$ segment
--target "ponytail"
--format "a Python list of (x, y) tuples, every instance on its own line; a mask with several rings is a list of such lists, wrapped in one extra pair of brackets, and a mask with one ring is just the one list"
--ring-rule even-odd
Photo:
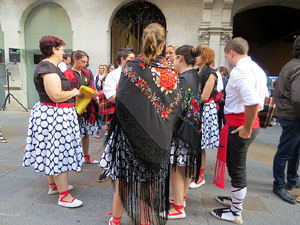
[(163, 42), (165, 41), (165, 30), (162, 26), (162, 25), (155, 23), (151, 23), (144, 29), (143, 36), (143, 42), (142, 53), (143, 61), (145, 65), (150, 66), (152, 61), (156, 58), (158, 51), (159, 45)]

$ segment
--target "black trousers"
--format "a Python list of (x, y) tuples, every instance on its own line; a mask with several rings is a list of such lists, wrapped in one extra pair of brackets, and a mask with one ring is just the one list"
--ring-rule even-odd
[(246, 173), (246, 162), (248, 149), (250, 145), (258, 134), (259, 129), (254, 129), (253, 128), (251, 137), (246, 139), (240, 137), (238, 133), (232, 134), (231, 135), (231, 131), (235, 130), (237, 127), (229, 127), (228, 141), (227, 150), (227, 154), (226, 161), (229, 175), (231, 178), (231, 186), (237, 188), (243, 188), (247, 186)]

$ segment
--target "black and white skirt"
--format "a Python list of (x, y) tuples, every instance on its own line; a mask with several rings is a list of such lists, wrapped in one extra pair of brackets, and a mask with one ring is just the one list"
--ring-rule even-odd
[(132, 147), (129, 141), (125, 135), (122, 129), (120, 129), (120, 133), (118, 134), (117, 149), (115, 152), (112, 147), (113, 143), (113, 138), (114, 134), (112, 134), (101, 157), (99, 161), (99, 167), (103, 168), (110, 171), (112, 180), (117, 180), (121, 179), (128, 183), (139, 182), (152, 181), (156, 181), (161, 182), (166, 179), (168, 175), (168, 171), (169, 163), (167, 162), (161, 166), (158, 170), (155, 171), (147, 168), (140, 164), (136, 159), (131, 149)]
[(87, 136), (91, 136), (95, 135), (99, 133), (99, 128), (97, 119), (95, 119), (94, 124), (92, 124), (87, 120), (83, 117), (79, 115), (78, 114), (78, 118), (80, 129), (80, 136), (83, 137)]
[(218, 114), (216, 104), (214, 101), (211, 101), (207, 103), (204, 103), (202, 115), (202, 130), (201, 128), (202, 134), (202, 140), (201, 145), (202, 149), (214, 149), (219, 147), (219, 131), (218, 118)]
[(45, 175), (57, 175), (64, 172), (71, 171), (76, 171), (78, 167), (81, 167), (84, 160), (81, 141), (77, 116), (75, 108), (61, 108), (40, 104), (42, 103), (37, 103), (33, 106), (29, 121), (26, 143), (23, 160), (23, 166), (27, 167), (29, 166), (33, 166), (36, 172), (44, 172)]
[(189, 165), (190, 158), (189, 155), (191, 154), (189, 154), (191, 150), (189, 144), (180, 139), (174, 139), (173, 137), (172, 141), (170, 155), (170, 164), (172, 165), (176, 164), (178, 166), (185, 166)]

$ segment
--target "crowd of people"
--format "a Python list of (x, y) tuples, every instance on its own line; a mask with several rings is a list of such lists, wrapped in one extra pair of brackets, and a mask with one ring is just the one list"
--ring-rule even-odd
[[(73, 197), (70, 192), (73, 187), (68, 184), (68, 172), (76, 171), (80, 172), (83, 163), (98, 163), (104, 170), (98, 181), (104, 181), (111, 177), (114, 185), (113, 205), (109, 225), (119, 225), (124, 211), (128, 213), (135, 225), (166, 224), (168, 219), (185, 218), (186, 197), (190, 188), (198, 188), (205, 184), (204, 174), (205, 170), (206, 150), (218, 149), (215, 171), (214, 184), (221, 188), (225, 188), (225, 165), (231, 178), (230, 196), (216, 196), (216, 200), (227, 207), (212, 210), (211, 214), (216, 218), (239, 224), (243, 223), (242, 215), (243, 203), (247, 193), (246, 162), (248, 148), (258, 134), (259, 126), (258, 112), (263, 109), (265, 98), (268, 94), (266, 73), (248, 55), (249, 46), (246, 40), (240, 37), (231, 39), (225, 48), (225, 58), (232, 69), (230, 75), (226, 67), (214, 68), (215, 55), (213, 50), (205, 46), (178, 45), (172, 44), (165, 47), (165, 29), (159, 24), (153, 23), (144, 28), (141, 54), (135, 57), (133, 49), (125, 48), (117, 50), (115, 65), (100, 65), (98, 73), (94, 76), (88, 68), (89, 58), (86, 52), (79, 50), (75, 51), (69, 56), (64, 54), (65, 43), (57, 37), (45, 36), (40, 40), (40, 49), (44, 57), (35, 70), (34, 81), (40, 100), (33, 108), (30, 116), (23, 162), (23, 166), (33, 166), (36, 172), (43, 172), (49, 179), (49, 194), (59, 194), (58, 205), (71, 208), (79, 207), (84, 203)], [(298, 174), (300, 144), (299, 135), (300, 128), (299, 114), (293, 106), (286, 108), (287, 104), (295, 104), (299, 107), (299, 88), (293, 81), (299, 80), (300, 36), (295, 43), (295, 59), (285, 67), (279, 78), (274, 97), (278, 105), (276, 114), (279, 118), (283, 131), (277, 153), (274, 159), (274, 193), (286, 201), (294, 203), (298, 200), (287, 191), (293, 188), (300, 188)], [(89, 156), (89, 136), (100, 138), (99, 129), (106, 123), (106, 147), (99, 161)], [(85, 97), (79, 90), (82, 85), (93, 89), (93, 96), (83, 114), (77, 114), (75, 108), (75, 99)], [(288, 161), (287, 181), (286, 185), (283, 172)], [(284, 99), (285, 95), (292, 96), (291, 100)], [(173, 196), (169, 196), (170, 186)], [(165, 57), (161, 55), (166, 48)], [(293, 142), (297, 136), (297, 143)]]

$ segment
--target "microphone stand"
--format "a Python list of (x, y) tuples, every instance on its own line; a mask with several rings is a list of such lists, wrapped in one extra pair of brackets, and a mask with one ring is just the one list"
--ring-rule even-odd
[(16, 100), (19, 105), (27, 112), (28, 112), (28, 111), (14, 95), (10, 93), (9, 78), (10, 75), (11, 77), (11, 72), (7, 69), (6, 68), (7, 84), (7, 96), (5, 98), (3, 103), (0, 108), (0, 112), (1, 110), (3, 111), (5, 110), (7, 102), (7, 100), (10, 105), (10, 97), (11, 97)]

